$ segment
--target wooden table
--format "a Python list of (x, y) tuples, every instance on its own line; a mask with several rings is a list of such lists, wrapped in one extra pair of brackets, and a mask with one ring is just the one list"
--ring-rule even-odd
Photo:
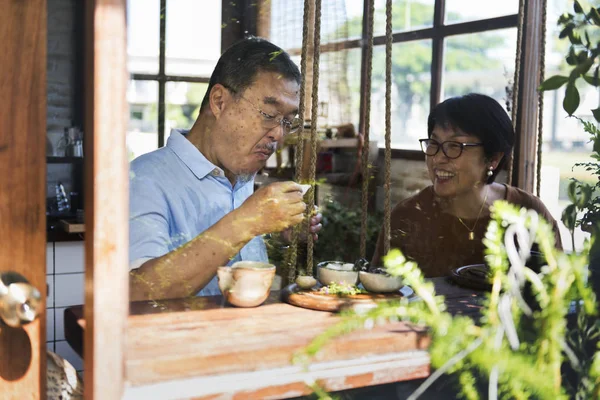
[[(130, 385), (126, 398), (158, 398), (157, 387), (169, 387), (183, 398), (188, 393), (202, 399), (228, 398), (241, 399), (285, 398), (311, 393), (305, 382), (319, 380), (328, 390), (333, 391), (422, 378), (429, 375), (428, 338), (426, 330), (412, 327), (400, 322), (377, 326), (370, 330), (362, 330), (333, 340), (316, 356), (308, 370), (290, 363), (292, 355), (305, 346), (317, 335), (340, 319), (336, 314), (299, 308), (280, 302), (278, 292), (272, 292), (268, 300), (260, 307), (251, 309), (235, 308), (225, 305), (220, 296), (131, 303), (127, 335), (126, 362), (126, 379)], [(454, 313), (477, 315), (481, 293), (463, 289), (450, 285), (443, 279), (435, 279), (438, 293), (446, 295), (449, 310)], [(68, 342), (78, 354), (82, 355), (82, 341), (85, 324), (82, 305), (65, 309), (65, 334)]]

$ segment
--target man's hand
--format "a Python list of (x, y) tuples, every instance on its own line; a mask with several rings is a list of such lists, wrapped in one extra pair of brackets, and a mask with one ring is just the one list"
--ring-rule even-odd
[[(314, 241), (318, 241), (318, 232), (323, 228), (321, 223), (322, 219), (322, 213), (318, 212), (318, 208), (316, 205), (314, 208), (313, 214), (310, 218), (310, 222), (309, 231), (312, 236)], [(292, 239), (292, 230), (293, 229), (289, 228), (281, 232), (281, 236), (286, 243), (291, 243)], [(306, 232), (301, 230), (300, 235), (300, 240), (306, 240)]]
[(294, 182), (289, 181), (285, 182), (277, 182), (260, 188), (241, 205), (238, 209), (234, 210), (236, 214), (235, 222), (236, 224), (236, 229), (247, 229), (252, 237), (268, 233), (280, 232), (299, 223), (303, 220), (306, 205), (303, 200), (300, 186)]

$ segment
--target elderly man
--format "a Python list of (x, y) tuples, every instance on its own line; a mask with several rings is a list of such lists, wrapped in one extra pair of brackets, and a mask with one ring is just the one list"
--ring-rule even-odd
[[(281, 143), (283, 136), (300, 128), (298, 115), (300, 72), (287, 53), (264, 39), (248, 38), (233, 45), (221, 56), (213, 73), (196, 122), (188, 132), (173, 130), (165, 147), (140, 157), (131, 163), (130, 200), (130, 295), (132, 300), (219, 294), (215, 276), (217, 267), (242, 260), (267, 261), (266, 248), (261, 235), (286, 230), (302, 221), (305, 208), (300, 186), (293, 182), (278, 182), (261, 188), (253, 193), (254, 177)], [(310, 221), (311, 231), (315, 237), (320, 228), (321, 215), (316, 215)]]

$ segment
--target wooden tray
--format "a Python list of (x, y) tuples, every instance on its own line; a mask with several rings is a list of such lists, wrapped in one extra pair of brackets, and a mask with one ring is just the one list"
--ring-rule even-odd
[(485, 275), (485, 271), (490, 269), (484, 264), (475, 264), (461, 267), (452, 270), (449, 277), (457, 284), (460, 286), (478, 290), (491, 291), (492, 286)]
[(402, 287), (398, 292), (383, 294), (368, 293), (353, 295), (342, 296), (333, 294), (327, 294), (321, 293), (316, 289), (305, 290), (301, 289), (294, 283), (281, 290), (281, 297), (282, 301), (299, 307), (321, 311), (326, 311), (335, 312), (344, 309), (362, 305), (369, 306), (375, 305), (378, 302), (383, 301), (398, 300), (404, 297), (410, 297), (414, 295), (413, 290), (407, 286)]

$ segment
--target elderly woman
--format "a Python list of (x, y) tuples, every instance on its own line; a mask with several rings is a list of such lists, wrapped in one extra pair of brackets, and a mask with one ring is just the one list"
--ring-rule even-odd
[[(391, 237), (390, 248), (399, 248), (409, 258), (417, 262), (426, 277), (448, 276), (451, 270), (460, 266), (483, 263), (484, 257), (484, 246), (482, 241), (490, 219), (490, 206), (497, 200), (503, 199), (513, 204), (537, 211), (543, 217), (553, 225), (557, 247), (562, 248), (557, 224), (539, 198), (509, 185), (493, 182), (512, 150), (515, 135), (510, 118), (498, 102), (487, 96), (478, 93), (447, 99), (435, 107), (428, 118), (428, 139), (420, 139), (432, 185), (398, 204), (391, 213)], [(383, 249), (383, 231), (379, 238), (371, 265), (380, 265)]]

